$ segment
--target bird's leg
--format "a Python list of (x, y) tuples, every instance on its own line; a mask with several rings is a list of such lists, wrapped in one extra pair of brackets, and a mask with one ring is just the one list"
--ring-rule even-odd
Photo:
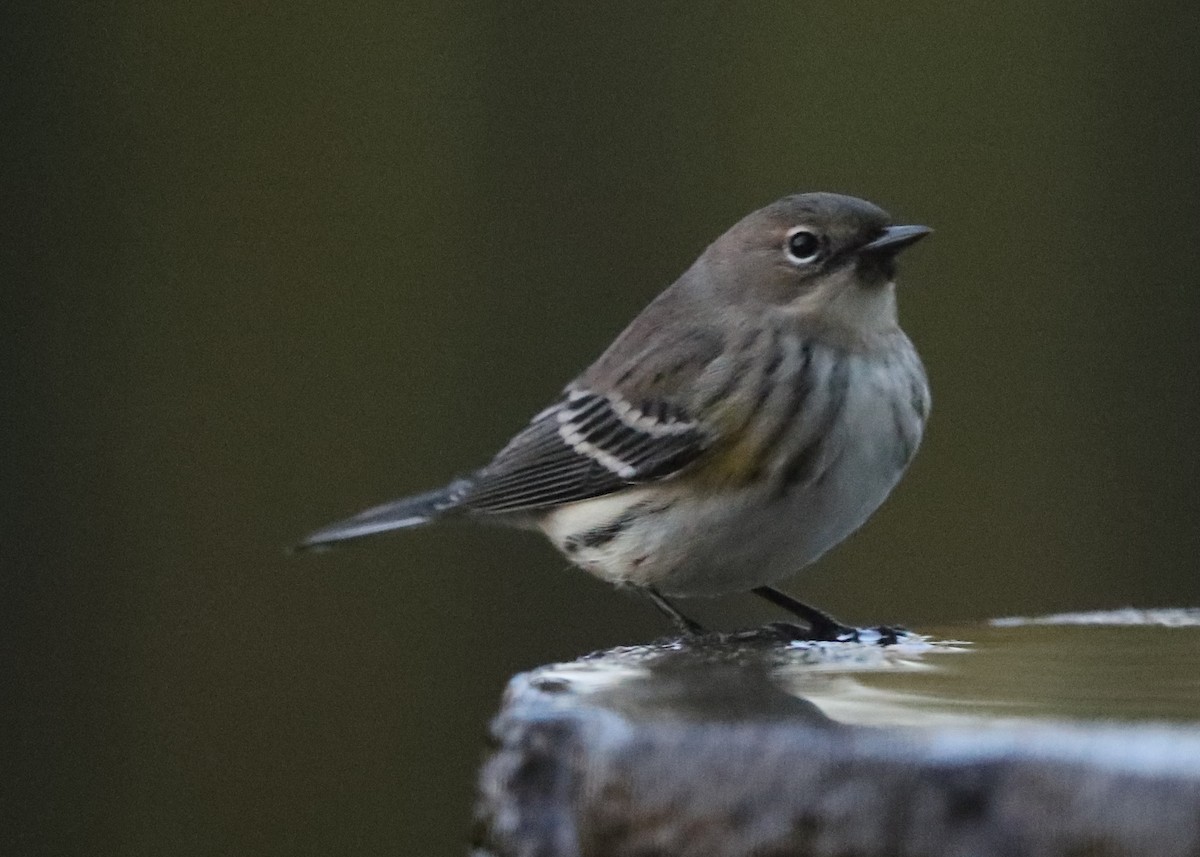
[(753, 593), (800, 618), (809, 624), (815, 637), (819, 639), (835, 640), (845, 635), (853, 634), (855, 629), (840, 622), (827, 613), (804, 603), (782, 591), (770, 586), (761, 586), (753, 589)]
[(652, 586), (638, 587), (642, 593), (661, 611), (668, 616), (683, 636), (697, 636), (705, 634), (706, 630), (698, 623), (685, 615)]
[[(827, 613), (804, 603), (777, 589), (767, 586), (753, 588), (753, 593), (797, 616), (809, 624), (814, 639), (824, 641), (859, 641), (863, 636), (862, 630), (843, 624)], [(870, 629), (880, 644), (886, 645), (897, 642), (899, 632), (903, 630), (884, 626)]]

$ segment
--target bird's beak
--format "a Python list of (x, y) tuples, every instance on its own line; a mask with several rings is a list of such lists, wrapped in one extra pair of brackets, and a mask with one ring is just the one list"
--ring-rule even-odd
[(884, 229), (881, 235), (874, 240), (860, 248), (861, 253), (893, 255), (902, 249), (918, 241), (932, 232), (931, 228), (920, 225), (903, 225), (901, 226), (891, 226)]

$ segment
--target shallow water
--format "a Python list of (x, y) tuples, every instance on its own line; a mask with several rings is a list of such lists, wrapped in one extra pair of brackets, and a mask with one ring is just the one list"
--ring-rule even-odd
[[(897, 705), (891, 716), (900, 717), (900, 712), (960, 718), (1025, 718), (1140, 722), (1157, 721), (1200, 724), (1200, 627), (1176, 628), (1136, 626), (1068, 625), (1028, 625), (1017, 627), (953, 627), (930, 629), (935, 638), (970, 641), (970, 646), (934, 648), (918, 662), (926, 669), (860, 671), (855, 677), (862, 687), (888, 696)], [(861, 711), (869, 721), (869, 707)]]
[(891, 646), (849, 643), (775, 643), (760, 639), (722, 639), (628, 648), (586, 662), (565, 665), (556, 672), (581, 692), (603, 692), (622, 713), (658, 718), (685, 714), (689, 719), (762, 718), (799, 712), (783, 698), (804, 700), (833, 721), (859, 725), (928, 727), (1071, 723), (1098, 725), (1169, 724), (1200, 727), (1200, 621), (1183, 611), (1173, 612), (1176, 622), (1147, 622), (1145, 617), (1070, 617), (1062, 621), (1024, 620), (925, 629)]

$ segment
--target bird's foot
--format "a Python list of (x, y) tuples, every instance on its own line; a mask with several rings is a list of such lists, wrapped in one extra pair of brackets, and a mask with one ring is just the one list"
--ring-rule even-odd
[[(825, 642), (857, 642), (879, 645), (889, 645), (897, 643), (901, 637), (908, 633), (905, 629), (887, 626), (857, 628), (843, 624), (827, 613), (804, 603), (773, 587), (762, 586), (752, 589), (753, 593), (794, 614), (808, 625), (796, 639)], [(781, 627), (801, 629), (789, 623), (775, 623)]]
[(824, 623), (815, 623), (809, 627), (787, 622), (773, 622), (769, 627), (783, 633), (788, 640), (808, 642), (847, 642), (883, 646), (896, 644), (909, 633), (906, 629), (889, 626), (877, 626), (861, 628), (845, 625), (835, 621)]
[(905, 628), (886, 626), (874, 626), (862, 628), (857, 628), (838, 624), (831, 628), (814, 629), (819, 635), (818, 639), (830, 641), (853, 642), (883, 646), (896, 644), (909, 633)]

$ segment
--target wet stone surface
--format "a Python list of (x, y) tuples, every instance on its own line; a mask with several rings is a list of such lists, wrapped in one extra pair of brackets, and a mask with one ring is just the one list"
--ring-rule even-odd
[(907, 634), (894, 644), (804, 643), (778, 625), (743, 634), (717, 635), (616, 649), (514, 676), (492, 726), (494, 749), (480, 773), (475, 855), (762, 857), (766, 855), (1200, 855), (1200, 621), (1185, 611), (1158, 611), (1158, 615), (1093, 616), (1089, 621), (1010, 620), (1005, 624), (936, 629), (930, 636)]

